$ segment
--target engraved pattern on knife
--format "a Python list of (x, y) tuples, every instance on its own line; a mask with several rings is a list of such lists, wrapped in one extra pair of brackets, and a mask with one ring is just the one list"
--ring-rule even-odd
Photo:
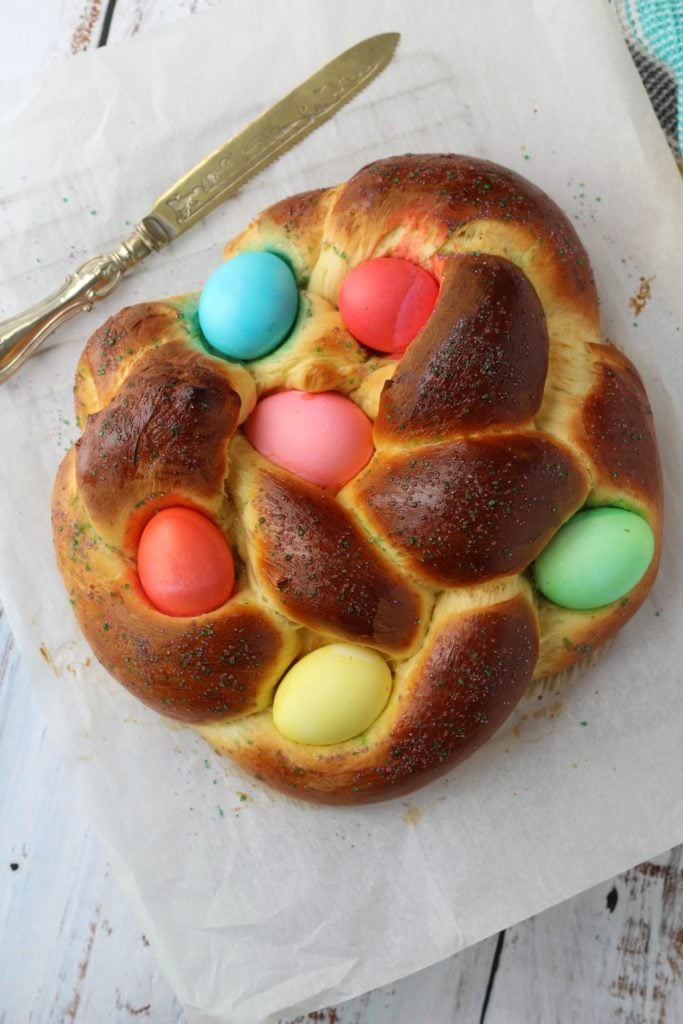
[(216, 170), (210, 172), (187, 193), (178, 193), (166, 200), (166, 204), (174, 211), (179, 223), (185, 223), (224, 190), (232, 188), (244, 176), (243, 165), (256, 159), (260, 162), (267, 161), (272, 153), (291, 141), (300, 133), (307, 130), (313, 121), (319, 118), (343, 99), (349, 91), (355, 91), (368, 79), (372, 78), (384, 62), (377, 61), (359, 69), (356, 73), (348, 73), (333, 82), (326, 82), (315, 91), (324, 98), (322, 102), (301, 106), (297, 118), (285, 124), (273, 126), (256, 135), (246, 146), (234, 154), (224, 157)]

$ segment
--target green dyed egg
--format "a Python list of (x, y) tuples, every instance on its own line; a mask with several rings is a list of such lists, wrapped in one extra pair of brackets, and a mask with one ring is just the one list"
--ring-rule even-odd
[(625, 596), (641, 579), (652, 560), (655, 544), (652, 530), (644, 518), (634, 513), (619, 508), (602, 507), (588, 509), (573, 516), (556, 534), (535, 562), (535, 577), (537, 586), (550, 601), (570, 609), (592, 609), (611, 603)]

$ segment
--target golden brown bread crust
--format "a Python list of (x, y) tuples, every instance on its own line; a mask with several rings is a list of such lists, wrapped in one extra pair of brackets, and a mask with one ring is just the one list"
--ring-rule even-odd
[(512, 426), (529, 424), (540, 405), (548, 367), (548, 336), (542, 307), (527, 277), (512, 263), (499, 257), (466, 255), (440, 259), (437, 264), (441, 285), (438, 305), (421, 334), (405, 353), (392, 379), (385, 384), (374, 437), (382, 442), (432, 441), (444, 437), (458, 436), (505, 424)]
[[(203, 345), (196, 319), (197, 295), (132, 307), (112, 318), (89, 340), (78, 366), (74, 400), (84, 435), (60, 467), (53, 498), (55, 547), (76, 614), (95, 653), (112, 674), (147, 704), (177, 719), (193, 722), (217, 749), (281, 790), (325, 802), (377, 800), (417, 787), (472, 753), (503, 723), (531, 680), (570, 667), (617, 632), (643, 601), (656, 575), (660, 551), (662, 486), (651, 412), (636, 368), (614, 347), (601, 343), (597, 299), (589, 261), (572, 226), (548, 196), (511, 171), (470, 157), (404, 156), (368, 165), (343, 185), (290, 197), (269, 208), (226, 248), (226, 257), (251, 249), (270, 249), (289, 261), (301, 290), (300, 313), (281, 348), (245, 367), (218, 358)], [(345, 392), (374, 420), (375, 458), (336, 497), (272, 465), (251, 448), (240, 428), (258, 396), (288, 388)], [(293, 743), (274, 730), (270, 705), (274, 688), (295, 657), (331, 640), (350, 640), (376, 648), (389, 657), (396, 679), (388, 707), (363, 735), (326, 748)], [(631, 508), (647, 518), (655, 534), (656, 554), (645, 576), (623, 601), (585, 612), (556, 607), (535, 590), (530, 565), (560, 525), (581, 507), (608, 504)], [(151, 608), (136, 577), (135, 554), (139, 534), (156, 510), (178, 503), (208, 514), (228, 538), (236, 558), (236, 592), (224, 607), (195, 619), (170, 618)], [(435, 312), (401, 360), (372, 355), (347, 334), (337, 308), (339, 286), (351, 266), (382, 255), (408, 258), (429, 270), (441, 285)]]
[(410, 450), (380, 458), (358, 477), (342, 497), (392, 549), (403, 567), (416, 578), (439, 587), (463, 586), (525, 571), (563, 522), (582, 505), (589, 491), (586, 472), (571, 450), (538, 431), (489, 434)]
[[(151, 501), (160, 493), (179, 492), (198, 501), (211, 499), (221, 489), (227, 471), (228, 445), (237, 427), (241, 401), (227, 379), (216, 374), (208, 358), (185, 347), (179, 340), (165, 344), (161, 352), (149, 351), (140, 358), (110, 403), (101, 411), (89, 416), (77, 446), (76, 463), (77, 484), (93, 523), (101, 531), (116, 531), (117, 525), (130, 522), (130, 509)], [(125, 553), (135, 556), (138, 537), (127, 534), (118, 538)]]
[[(277, 683), (301, 647), (295, 628), (262, 604), (249, 588), (243, 566), (238, 563), (235, 592), (229, 604), (212, 613), (194, 619), (169, 617), (155, 610), (142, 592), (133, 559), (108, 546), (93, 526), (77, 485), (74, 448), (60, 466), (53, 494), (53, 526), (58, 563), (69, 590), (70, 598), (82, 629), (92, 649), (105, 668), (144, 703), (170, 717), (187, 722), (201, 722), (234, 714), (245, 714), (268, 706)], [(179, 504), (173, 494), (163, 504)]]
[(496, 731), (522, 697), (535, 663), (538, 649), (538, 626), (528, 594), (522, 591), (489, 607), (462, 609), (458, 600), (445, 599), (437, 609), (428, 644), (398, 670), (390, 702), (380, 718), (361, 736), (332, 747), (309, 747), (286, 740), (274, 730), (270, 709), (237, 721), (227, 729), (221, 722), (200, 729), (218, 751), (233, 757), (239, 764), (284, 792), (328, 803), (365, 802), (414, 790), (418, 778), (422, 784), (470, 756)]
[(412, 652), (422, 632), (420, 624), (425, 608), (418, 588), (411, 584), (368, 541), (366, 535), (353, 516), (332, 497), (314, 485), (283, 472), (261, 470), (252, 504), (261, 526), (253, 531), (251, 559), (270, 603), (289, 618), (313, 630), (370, 646), (396, 657)]

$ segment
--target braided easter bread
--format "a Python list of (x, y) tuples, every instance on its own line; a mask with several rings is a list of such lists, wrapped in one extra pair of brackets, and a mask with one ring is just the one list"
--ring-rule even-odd
[[(78, 365), (74, 401), (83, 436), (63, 460), (52, 497), (57, 560), (83, 631), (100, 662), (137, 697), (165, 715), (194, 724), (215, 747), (261, 779), (294, 795), (335, 803), (383, 799), (416, 787), (471, 754), (502, 724), (533, 679), (568, 668), (611, 637), (639, 607), (653, 583), (660, 555), (662, 486), (651, 413), (637, 370), (615, 347), (601, 342), (596, 294), (588, 258), (568, 220), (545, 194), (511, 171), (481, 160), (452, 155), (406, 156), (370, 164), (340, 186), (294, 196), (270, 207), (226, 248), (226, 258), (253, 251), (275, 253), (290, 266), (299, 288), (298, 315), (286, 339), (270, 353), (242, 364), (219, 356), (202, 338), (195, 295), (128, 308), (109, 320), (88, 342)], [(292, 390), (345, 394), (373, 423), (374, 453), (365, 467), (335, 493), (275, 464), (254, 448), (241, 428), (261, 397)], [(295, 741), (276, 729), (271, 706), (277, 685), (293, 663), (320, 647), (339, 642), (379, 652), (394, 674), (388, 703), (358, 736), (322, 745)], [(547, 598), (537, 586), (532, 565), (557, 533), (580, 509), (625, 508), (648, 523), (655, 543), (652, 559), (627, 594), (593, 608), (569, 608)], [(235, 587), (229, 599), (204, 615), (167, 615), (153, 605), (140, 582), (135, 558), (142, 531), (159, 510), (181, 506), (200, 511), (227, 537), (235, 560)], [(407, 261), (428, 271), (439, 285), (435, 308), (404, 355), (373, 354), (348, 332), (338, 308), (340, 287), (352, 268), (383, 257)]]

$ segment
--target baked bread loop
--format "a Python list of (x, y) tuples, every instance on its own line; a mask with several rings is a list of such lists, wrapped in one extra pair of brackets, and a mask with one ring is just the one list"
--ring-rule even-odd
[[(270, 207), (225, 248), (225, 256), (266, 251), (283, 259), (296, 279), (300, 301), (291, 332), (269, 355), (241, 364), (223, 358), (202, 339), (195, 295), (124, 309), (89, 340), (76, 372), (76, 409), (84, 435), (64, 460), (54, 489), (53, 516), (58, 561), (83, 631), (104, 666), (143, 701), (170, 717), (193, 723), (213, 746), (259, 778), (291, 795), (336, 804), (384, 799), (418, 787), (472, 754), (501, 726), (532, 681), (585, 660), (633, 615), (655, 581), (661, 546), (662, 485), (651, 411), (638, 373), (623, 353), (601, 340), (596, 289), (587, 255), (567, 218), (545, 194), (512, 171), (485, 161), (454, 155), (411, 155), (374, 162), (340, 185), (291, 197)], [(285, 391), (341, 393), (373, 421), (371, 461), (340, 489), (319, 486), (268, 460), (251, 446), (242, 426), (259, 399)], [(608, 604), (580, 610), (553, 604), (536, 587), (533, 563), (577, 512), (607, 507), (636, 513), (651, 531), (655, 554), (633, 587)], [(156, 511), (181, 506), (201, 512), (222, 532), (235, 561), (235, 589), (221, 608), (188, 618), (163, 615), (146, 597), (136, 573), (136, 551), (141, 533)], [(376, 716), (357, 736), (337, 742), (299, 742), (278, 732), (271, 713), (274, 690), (296, 661), (320, 648), (330, 653), (373, 650), (394, 677), (387, 703), (381, 682), (367, 705)], [(340, 287), (351, 269), (377, 259), (408, 261), (435, 280), (439, 291), (433, 311), (400, 358), (371, 349), (372, 323), (362, 345), (351, 335), (338, 309)], [(316, 737), (315, 721), (297, 729), (295, 685), (285, 711), (291, 735)], [(327, 720), (325, 737), (350, 735)], [(358, 721), (347, 705), (345, 721)], [(300, 692), (311, 693), (308, 675)]]

